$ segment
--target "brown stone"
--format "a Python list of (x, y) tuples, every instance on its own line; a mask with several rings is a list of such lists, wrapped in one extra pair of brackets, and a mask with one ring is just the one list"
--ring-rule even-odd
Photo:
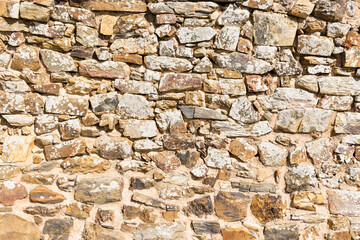
[(216, 195), (215, 200), (215, 211), (217, 216), (221, 219), (227, 221), (238, 221), (246, 217), (247, 215), (247, 208), (250, 201), (249, 197), (241, 193), (237, 192), (227, 192), (221, 191)]
[(110, 168), (110, 162), (107, 160), (96, 157), (90, 156), (82, 156), (76, 160), (72, 158), (68, 158), (66, 159), (60, 164), (62, 168), (63, 168), (65, 172), (69, 172), (70, 174), (79, 173), (102, 173), (106, 171)]
[(136, 192), (133, 193), (131, 200), (137, 202), (141, 203), (148, 206), (164, 209), (166, 209), (167, 205), (163, 201), (159, 200), (156, 199), (146, 195)]
[(32, 207), (26, 207), (28, 208), (24, 209), (24, 212), (28, 214), (41, 216), (46, 217), (53, 217), (58, 213), (60, 212), (60, 208), (49, 208), (42, 206), (36, 206)]
[(95, 60), (85, 60), (79, 62), (79, 71), (80, 75), (88, 77), (101, 78), (109, 78), (113, 79), (118, 78), (127, 78), (130, 74), (130, 69), (129, 67), (126, 63), (113, 61), (98, 62)]
[(82, 155), (85, 151), (86, 147), (86, 143), (84, 139), (73, 139), (75, 140), (71, 140), (64, 142), (55, 145), (45, 146), (44, 150), (45, 154), (45, 158), (48, 160), (70, 157), (78, 155)]
[(355, 191), (339, 190), (334, 190), (330, 189), (327, 191), (329, 208), (331, 214), (338, 214), (348, 216), (359, 217), (360, 215), (360, 192)]
[(171, 170), (175, 170), (179, 165), (180, 167), (181, 163), (180, 159), (176, 156), (174, 152), (170, 151), (164, 151), (162, 152), (152, 152), (148, 153), (148, 155), (155, 163), (157, 167), (166, 172), (168, 172)]
[(291, 206), (296, 208), (308, 210), (312, 211), (316, 211), (316, 204), (324, 204), (325, 200), (321, 192), (317, 191), (301, 191), (293, 194), (292, 199)]
[(123, 208), (124, 220), (131, 220), (136, 218), (140, 216), (141, 210), (139, 207), (137, 207), (129, 205), (124, 205)]
[(40, 240), (40, 230), (38, 226), (34, 223), (27, 221), (24, 219), (16, 215), (10, 214), (4, 214), (0, 215), (0, 239), (9, 240)]
[(83, 179), (76, 184), (74, 199), (81, 202), (87, 203), (91, 203), (102, 204), (112, 202), (117, 202), (122, 199), (123, 183), (122, 178), (87, 178)]
[(69, 216), (75, 217), (81, 219), (85, 219), (89, 217), (90, 215), (90, 211), (92, 208), (92, 206), (90, 205), (84, 205), (83, 208), (81, 208), (79, 207), (77, 202), (70, 204), (66, 209), (65, 214)]
[(200, 153), (195, 149), (188, 149), (184, 150), (181, 150), (177, 152), (177, 155), (180, 160), (182, 164), (189, 168), (191, 168), (195, 166), (200, 157)]
[(350, 240), (352, 239), (351, 234), (349, 231), (341, 231), (337, 232), (332, 232), (328, 235), (327, 240)]
[(120, 16), (117, 22), (114, 27), (114, 33), (123, 34), (125, 33), (134, 31), (138, 29), (144, 29), (149, 28), (150, 24), (149, 23), (145, 17), (145, 14), (141, 13), (139, 14), (132, 14), (124, 15)]
[(29, 197), (31, 202), (36, 202), (44, 204), (53, 204), (62, 202), (67, 199), (61, 194), (53, 191), (46, 187), (42, 186), (37, 186), (29, 193)]
[(5, 206), (9, 206), (13, 205), (16, 200), (21, 199), (27, 197), (27, 193), (26, 189), (23, 185), (13, 181), (9, 180), (0, 183), (0, 203), (1, 203)]
[(256, 239), (254, 235), (249, 231), (246, 228), (242, 227), (243, 228), (239, 228), (227, 229), (222, 231), (223, 240), (254, 240)]
[(194, 214), (195, 215), (199, 217), (201, 217), (204, 215), (210, 215), (213, 213), (214, 209), (211, 198), (210, 196), (206, 196), (204, 197), (195, 199), (195, 200), (189, 202), (187, 207), (186, 208), (186, 213)]
[(192, 220), (191, 225), (193, 229), (196, 234), (216, 234), (220, 233), (220, 225), (218, 222), (212, 221), (193, 221)]
[(22, 2), (20, 5), (20, 17), (24, 19), (37, 21), (40, 22), (48, 22), (50, 17), (50, 13), (51, 11), (49, 8), (45, 7), (29, 2)]
[(358, 46), (360, 46), (360, 34), (354, 31), (349, 31), (346, 36), (346, 40), (345, 40), (347, 44)]
[(156, 15), (156, 24), (160, 25), (163, 24), (175, 24), (176, 22), (176, 15), (174, 14), (159, 14), (161, 15)]
[(26, 183), (35, 184), (52, 185), (54, 182), (57, 176), (58, 175), (52, 174), (41, 174), (31, 175), (27, 174), (22, 176), (21, 181)]
[(36, 92), (52, 95), (54, 95), (58, 96), (60, 93), (60, 89), (62, 88), (62, 84), (60, 83), (48, 83), (50, 84), (33, 85), (32, 86), (33, 90)]
[(263, 92), (267, 90), (268, 90), (268, 86), (266, 84), (265, 78), (261, 76), (257, 75), (250, 75), (246, 76), (246, 84), (249, 92)]
[(96, 144), (97, 149), (100, 156), (106, 159), (112, 160), (119, 159), (124, 159), (129, 157), (132, 153), (132, 147), (133, 143), (129, 140), (127, 138), (119, 137), (112, 137), (104, 136), (99, 138), (98, 137)]
[(164, 134), (163, 136), (163, 140), (164, 146), (166, 149), (173, 150), (184, 149), (195, 148), (195, 141), (196, 143), (194, 136), (191, 134)]
[(301, 163), (307, 162), (307, 157), (306, 148), (302, 147), (299, 147), (294, 150), (294, 151), (290, 153), (290, 156), (289, 160), (290, 164), (294, 164), (295, 165)]
[(16, 51), (13, 56), (11, 66), (12, 69), (20, 71), (24, 69), (24, 68), (28, 68), (31, 70), (38, 70), (41, 66), (40, 60), (39, 57), (39, 50), (36, 48), (31, 46), (23, 45), (19, 47), (18, 47)]
[(253, 158), (257, 153), (257, 148), (253, 146), (244, 140), (238, 138), (234, 140), (233, 140), (230, 145), (229, 148), (229, 152), (236, 156), (237, 157), (241, 160), (245, 162)]
[(91, 222), (86, 222), (84, 228), (84, 230), (82, 234), (82, 239), (87, 240), (103, 240), (107, 239), (116, 240), (124, 240), (127, 238), (126, 237), (123, 233), (123, 232), (111, 229), (104, 228), (97, 224), (89, 223)]
[(81, 129), (80, 128), (80, 124), (79, 120), (75, 119), (74, 120), (70, 120), (59, 123), (59, 131), (62, 139), (64, 140), (68, 140), (80, 137), (80, 133)]
[(260, 222), (265, 223), (270, 221), (274, 219), (281, 218), (285, 215), (286, 207), (286, 203), (282, 202), (281, 196), (277, 196), (277, 197), (267, 194), (265, 195), (256, 195), (252, 200), (250, 208), (252, 213)]
[(4, 166), (0, 166), (0, 180), (4, 180), (8, 179), (13, 178), (20, 174), (20, 168), (16, 166), (2, 165)]
[(178, 91), (195, 90), (200, 89), (202, 85), (202, 80), (201, 75), (195, 74), (185, 74), (167, 73), (161, 78), (159, 87), (159, 91), (162, 92)]
[(47, 219), (44, 225), (43, 232), (44, 234), (48, 235), (50, 240), (62, 239), (66, 240), (69, 239), (70, 233), (72, 229), (73, 225), (73, 220), (71, 219)]
[(89, 1), (83, 2), (75, 0), (71, 0), (70, 3), (73, 6), (82, 7), (90, 10), (99, 11), (110, 11), (131, 12), (144, 12), (148, 9), (147, 8), (145, 1), (141, 0), (136, 0), (129, 3), (127, 0), (115, 0), (110, 2), (105, 0), (101, 0)]
[(136, 64), (141, 65), (143, 64), (143, 59), (141, 55), (133, 54), (129, 54), (123, 53), (125, 54), (118, 53), (113, 55), (113, 60), (115, 61), (124, 62), (132, 64)]
[(174, 211), (166, 211), (168, 212), (163, 212), (163, 218), (167, 221), (171, 221), (171, 222), (175, 220), (176, 219), (178, 219), (178, 212)]

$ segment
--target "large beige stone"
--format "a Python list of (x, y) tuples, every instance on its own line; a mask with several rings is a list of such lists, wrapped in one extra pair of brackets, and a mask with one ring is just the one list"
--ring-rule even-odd
[(40, 240), (40, 231), (39, 227), (35, 223), (27, 221), (24, 219), (16, 215), (10, 214), (2, 214), (4, 215), (0, 215), (0, 239), (7, 240)]
[(292, 46), (294, 41), (298, 25), (297, 22), (289, 18), (285, 15), (281, 14), (261, 12), (256, 10), (253, 14), (254, 26), (254, 40), (255, 44), (260, 45), (283, 46)]
[(31, 155), (32, 150), (34, 146), (34, 144), (35, 136), (19, 136), (13, 135), (15, 136), (10, 136), (6, 138), (2, 148), (2, 160), (5, 162), (25, 162)]

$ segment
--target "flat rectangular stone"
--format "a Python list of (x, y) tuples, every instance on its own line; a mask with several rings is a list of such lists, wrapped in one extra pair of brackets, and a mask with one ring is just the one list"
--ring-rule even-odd
[(144, 0), (114, 0), (110, 1), (106, 0), (97, 0), (85, 1), (71, 0), (70, 5), (96, 11), (113, 11), (134, 12), (146, 12), (147, 8), (146, 4)]
[(89, 106), (88, 100), (85, 99), (80, 97), (70, 96), (49, 96), (45, 104), (45, 112), (50, 113), (71, 115), (84, 116), (88, 110)]
[(360, 192), (356, 191), (338, 190), (332, 190), (332, 189), (327, 191), (328, 198), (329, 208), (331, 214), (338, 214), (347, 216), (360, 217)]
[(245, 125), (227, 122), (225, 121), (216, 121), (212, 124), (212, 128), (228, 137), (240, 137), (261, 136), (269, 133), (273, 130), (272, 129), (269, 122), (267, 121), (261, 121), (257, 123), (249, 125)]
[(354, 78), (350, 77), (322, 77), (318, 79), (318, 83), (320, 90), (320, 94), (324, 94), (341, 96), (352, 95), (352, 96), (360, 94), (360, 82), (356, 81)]
[(320, 56), (331, 56), (335, 46), (334, 45), (332, 38), (328, 38), (323, 36), (307, 35), (302, 35), (298, 36), (298, 41), (297, 50), (300, 54), (304, 54)]
[(123, 183), (122, 179), (117, 177), (118, 178), (86, 178), (81, 180), (76, 183), (74, 199), (80, 202), (86, 203), (90, 203), (101, 204), (112, 202), (117, 202), (122, 199)]
[(57, 144), (53, 145), (45, 146), (44, 150), (45, 158), (48, 160), (52, 160), (62, 158), (70, 157), (80, 155), (84, 153), (86, 148), (86, 144), (84, 139), (78, 138), (80, 139), (76, 139), (67, 141)]
[(178, 73), (180, 74), (172, 73), (165, 73), (161, 79), (160, 82), (159, 87), (159, 91), (162, 92), (177, 91), (196, 90), (201, 88), (203, 80), (200, 74), (184, 74)]

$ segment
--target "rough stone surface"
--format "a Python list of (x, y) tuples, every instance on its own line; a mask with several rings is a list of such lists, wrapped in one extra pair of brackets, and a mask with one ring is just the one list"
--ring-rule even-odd
[(253, 12), (254, 26), (254, 35), (255, 39), (254, 40), (255, 44), (259, 45), (282, 46), (292, 46), (295, 38), (297, 26), (297, 22), (289, 18), (285, 15), (272, 13), (265, 13), (258, 11)]
[(0, 0), (0, 240), (129, 240), (211, 240), (320, 240), (359, 239), (360, 135), (360, 6), (359, 0), (190, 0)]
[(220, 191), (216, 196), (214, 201), (215, 203), (215, 211), (218, 217), (226, 221), (238, 221), (246, 217), (247, 215), (247, 208), (250, 201), (249, 197), (241, 193), (235, 192), (226, 192)]
[(118, 178), (113, 178), (95, 179), (87, 178), (89, 179), (84, 179), (80, 181), (76, 184), (75, 193), (74, 197), (76, 201), (87, 203), (95, 203), (100, 204), (120, 201), (122, 197), (123, 185), (123, 181)]
[(270, 195), (266, 194), (268, 195), (256, 195), (252, 200), (250, 208), (252, 213), (260, 222), (265, 223), (270, 221), (274, 219), (281, 218), (285, 215), (286, 211), (286, 206), (283, 202), (280, 196), (275, 197), (275, 196)]

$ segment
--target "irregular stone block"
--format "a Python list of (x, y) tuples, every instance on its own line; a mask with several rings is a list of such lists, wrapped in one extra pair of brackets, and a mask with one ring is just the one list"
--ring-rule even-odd
[(294, 41), (298, 25), (297, 22), (289, 18), (285, 15), (273, 13), (268, 13), (257, 11), (253, 12), (254, 28), (254, 40), (255, 44), (259, 45), (282, 46), (292, 46)]
[(100, 62), (100, 63), (95, 60), (85, 60), (79, 62), (79, 71), (80, 75), (85, 76), (99, 78), (113, 78), (111, 79), (119, 78), (126, 79), (130, 74), (130, 69), (128, 65), (126, 63), (111, 61)]
[(122, 179), (116, 178), (85, 178), (76, 183), (74, 199), (80, 202), (89, 203), (101, 204), (120, 201), (122, 199), (123, 183)]
[(311, 35), (301, 35), (299, 36), (298, 37), (298, 41), (297, 50), (300, 54), (304, 54), (320, 56), (331, 56), (332, 53), (335, 47), (332, 39), (327, 37)]
[(45, 112), (49, 113), (60, 114), (64, 114), (80, 116), (84, 116), (88, 110), (88, 100), (85, 99), (80, 97), (70, 96), (49, 96), (45, 104)]
[(241, 193), (237, 192), (228, 192), (220, 191), (215, 198), (215, 211), (218, 217), (223, 220), (228, 221), (238, 221), (246, 217), (247, 215), (247, 211), (248, 205), (250, 202), (250, 198), (247, 196)]
[(216, 56), (215, 60), (216, 64), (223, 68), (240, 72), (242, 72), (250, 74), (263, 74), (268, 72), (272, 70), (273, 68), (270, 63), (267, 62), (263, 60), (257, 59), (241, 53), (236, 52), (226, 55), (222, 55)]
[(44, 153), (47, 160), (51, 160), (56, 159), (69, 157), (78, 155), (82, 155), (85, 151), (86, 147), (86, 144), (84, 139), (73, 139), (75, 140), (71, 140), (57, 144), (53, 145), (45, 146), (44, 149)]
[(216, 31), (213, 28), (209, 27), (194, 27), (196, 28), (188, 27), (183, 27), (179, 29), (178, 28), (177, 35), (181, 44), (192, 43), (207, 41), (209, 41), (216, 35)]
[(360, 193), (356, 191), (338, 190), (334, 189), (330, 189), (326, 191), (328, 196), (329, 209), (331, 214), (341, 214), (339, 215), (358, 217), (360, 216), (360, 207), (359, 203), (360, 197)]

